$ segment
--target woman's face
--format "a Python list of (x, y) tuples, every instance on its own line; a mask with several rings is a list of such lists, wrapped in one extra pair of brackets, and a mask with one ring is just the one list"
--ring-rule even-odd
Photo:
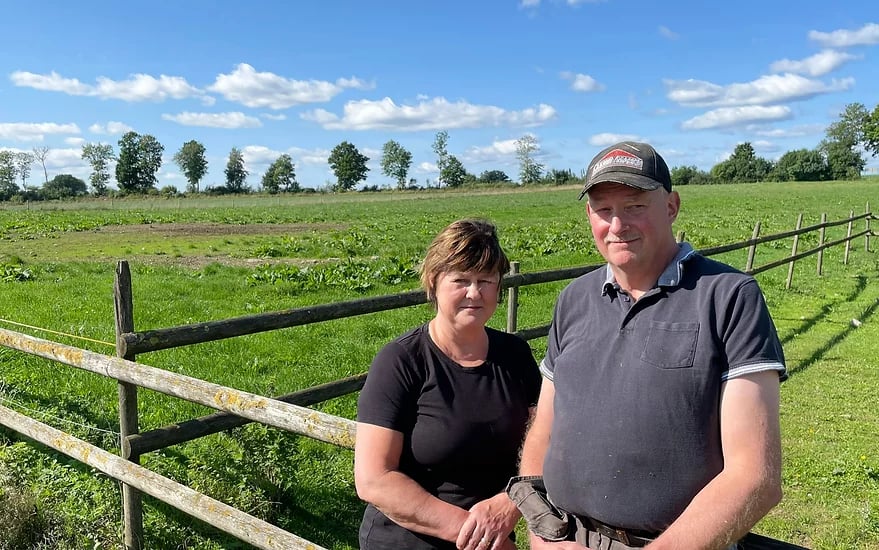
[(437, 316), (457, 328), (482, 328), (495, 312), (498, 302), (498, 288), (500, 277), (496, 272), (451, 271), (440, 273), (437, 277), (434, 291), (436, 300)]

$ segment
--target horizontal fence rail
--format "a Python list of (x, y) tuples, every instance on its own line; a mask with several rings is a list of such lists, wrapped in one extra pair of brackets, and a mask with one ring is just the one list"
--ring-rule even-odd
[(0, 345), (85, 370), (237, 415), (248, 419), (347, 448), (353, 448), (355, 436), (355, 423), (351, 420), (227, 387), (115, 357), (104, 355), (6, 330), (0, 328)]
[[(213, 414), (145, 432), (128, 436), (124, 445), (125, 457), (143, 454), (248, 424), (253, 421), (228, 412), (218, 412)], [(358, 375), (312, 387), (275, 398), (276, 400), (305, 407), (361, 390), (366, 378), (366, 372)]]
[(0, 423), (28, 437), (92, 467), (112, 478), (123, 482), (219, 529), (259, 548), (268, 550), (305, 549), (317, 550), (321, 547), (192, 489), (68, 434), (16, 412), (4, 406), (0, 406)]
[[(427, 303), (426, 293), (420, 290), (383, 296), (312, 306), (281, 311), (243, 316), (226, 319), (132, 333), (121, 334), (120, 352), (124, 355), (143, 353), (245, 335), (373, 313)], [(571, 268), (515, 275), (504, 278), (503, 287), (522, 286), (573, 279), (600, 266), (582, 266)]]

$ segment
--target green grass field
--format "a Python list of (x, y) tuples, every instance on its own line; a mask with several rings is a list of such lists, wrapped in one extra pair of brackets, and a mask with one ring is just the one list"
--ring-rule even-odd
[[(144, 330), (415, 289), (417, 260), (434, 234), (452, 220), (470, 215), (496, 221), (505, 248), (524, 272), (599, 262), (575, 187), (468, 191), (191, 199), (148, 199), (0, 207), (0, 326), (113, 355), (114, 332), (112, 285), (116, 260), (131, 262), (136, 328)], [(842, 264), (842, 246), (825, 252), (823, 276), (817, 276), (815, 256), (797, 263), (792, 290), (785, 290), (786, 266), (758, 275), (783, 341), (791, 377), (782, 387), (785, 500), (758, 526), (757, 531), (814, 548), (879, 549), (879, 413), (875, 404), (879, 383), (879, 315), (879, 237), (865, 253), (863, 237), (853, 244), (848, 267)], [(144, 465), (328, 548), (354, 548), (362, 505), (354, 494), (350, 452), (276, 430), (252, 425), (144, 456)], [(278, 395), (365, 371), (380, 345), (432, 315), (427, 305), (141, 355), (140, 362), (256, 393)], [(15, 525), (29, 526), (13, 548), (117, 548), (121, 542), (119, 486), (80, 464), (0, 430), (0, 533)], [(764, 235), (792, 229), (800, 212), (806, 225), (817, 224), (823, 212), (833, 221), (879, 204), (879, 181), (803, 184), (757, 184), (682, 188), (683, 207), (677, 226), (698, 249), (748, 239), (758, 219)], [(0, 348), (0, 402), (109, 450), (118, 447), (116, 382)], [(243, 549), (242, 544), (151, 499), (146, 499), (147, 548)], [(200, 406), (144, 390), (139, 393), (142, 431), (212, 412)], [(519, 328), (547, 323), (561, 283), (521, 289)], [(789, 255), (791, 239), (758, 247), (756, 265)], [(322, 404), (319, 409), (353, 419), (357, 398), (352, 395)], [(745, 267), (746, 250), (718, 257), (737, 267)], [(817, 233), (800, 239), (801, 251), (818, 243)], [(828, 229), (827, 241), (844, 237), (846, 227)], [(501, 307), (491, 324), (502, 328), (506, 314)], [(5, 510), (34, 510), (26, 521)], [(64, 333), (59, 335), (14, 325), (10, 321)], [(531, 344), (539, 358), (546, 343), (540, 338)]]

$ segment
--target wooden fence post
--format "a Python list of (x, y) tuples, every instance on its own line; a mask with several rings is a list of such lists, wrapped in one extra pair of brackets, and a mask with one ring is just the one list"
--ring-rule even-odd
[[(756, 251), (756, 242), (749, 247), (748, 257), (745, 271), (750, 272), (753, 267), (753, 264)], [(755, 224), (751, 239), (756, 240), (759, 235), (761, 226), (761, 222), (758, 220)]]
[[(818, 246), (819, 248), (824, 245), (825, 239), (825, 234), (826, 228), (823, 226), (826, 222), (827, 217), (826, 213), (822, 213), (821, 218), (821, 222), (822, 226), (819, 231), (819, 241)], [(817, 254), (817, 275), (823, 275), (823, 258), (824, 252), (822, 248)]]
[[(518, 286), (512, 286), (508, 289), (507, 304), (507, 321), (506, 332), (513, 333), (517, 330), (518, 293)], [(520, 262), (516, 261), (512, 261), (510, 264), (510, 269), (509, 274), (514, 275), (519, 273)]]
[(847, 227), (846, 242), (844, 254), (844, 265), (847, 265), (849, 257), (851, 245), (851, 236), (853, 228), (853, 224), (854, 210), (850, 210), (850, 218)]
[[(865, 238), (865, 252), (869, 252), (870, 227), (870, 216), (868, 215), (865, 219), (865, 227), (866, 231)], [(866, 204), (866, 208), (865, 212), (870, 215), (870, 205), (868, 201)]]
[[(793, 259), (789, 264), (788, 274), (785, 286), (786, 289), (790, 289), (791, 287), (795, 261)], [(791, 254), (792, 257), (797, 255), (799, 236), (799, 232), (794, 236)], [(795, 230), (798, 231), (802, 228), (803, 214), (801, 212), (798, 216)]]
[[(117, 356), (134, 361), (134, 354), (124, 355), (124, 343), (120, 335), (134, 331), (132, 286), (129, 265), (125, 260), (117, 262), (114, 289), (116, 339)], [(124, 540), (124, 550), (143, 550), (143, 521), (142, 496), (139, 490), (123, 482), (122, 491)], [(139, 433), (137, 397), (137, 385), (125, 382), (118, 382), (120, 430), (120, 449), (124, 449), (127, 436)], [(139, 455), (132, 455), (124, 458), (139, 465)]]

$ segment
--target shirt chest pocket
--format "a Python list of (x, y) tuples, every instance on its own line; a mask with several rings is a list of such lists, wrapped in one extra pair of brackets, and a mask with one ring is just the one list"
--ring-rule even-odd
[(688, 368), (693, 366), (699, 328), (699, 323), (673, 323), (652, 321), (649, 326), (640, 359), (644, 362), (662, 369)]

